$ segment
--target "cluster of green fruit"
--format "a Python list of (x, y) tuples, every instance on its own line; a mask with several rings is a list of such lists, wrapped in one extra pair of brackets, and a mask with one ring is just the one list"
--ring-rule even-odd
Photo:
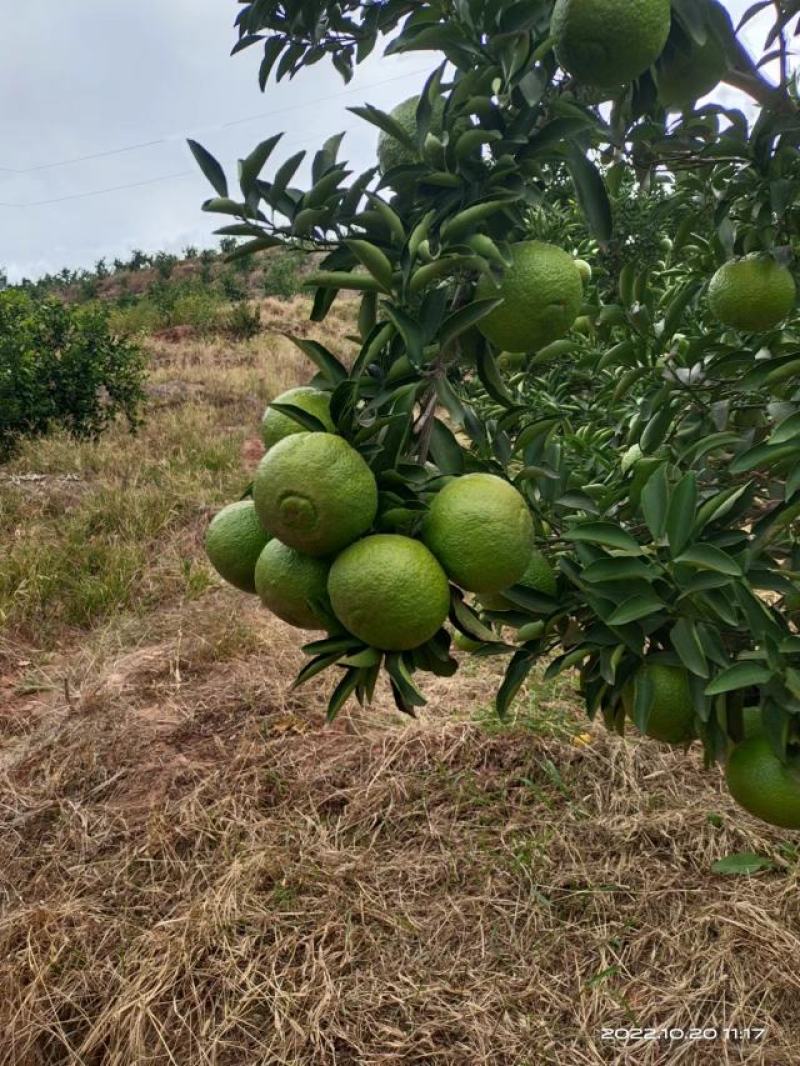
[[(739, 731), (741, 738), (728, 752), (725, 769), (726, 781), (731, 794), (738, 803), (752, 814), (770, 824), (789, 829), (800, 829), (800, 755), (792, 757), (785, 763), (778, 758), (766, 736), (760, 706), (743, 707)], [(675, 745), (689, 745), (695, 737), (695, 711), (687, 671), (682, 667), (652, 659), (644, 664), (623, 691), (623, 706), (628, 719), (635, 719), (636, 687), (644, 683), (651, 686), (653, 697), (643, 731), (655, 740)]]
[[(475, 594), (497, 595), (519, 582), (539, 580), (541, 558), (533, 547), (533, 522), (524, 498), (510, 483), (492, 474), (475, 473), (448, 480), (432, 498), (418, 537), (383, 532), (377, 479), (359, 452), (333, 430), (329, 394), (308, 387), (283, 393), (266, 412), (262, 431), (268, 449), (256, 472), (251, 497), (226, 506), (212, 521), (206, 534), (206, 550), (212, 564), (224, 579), (243, 591), (256, 593), (273, 613), (295, 627), (350, 634), (381, 652), (407, 651), (428, 642), (447, 621), (451, 602), (450, 583)], [(315, 415), (327, 431), (310, 432), (284, 412), (291, 406)]]

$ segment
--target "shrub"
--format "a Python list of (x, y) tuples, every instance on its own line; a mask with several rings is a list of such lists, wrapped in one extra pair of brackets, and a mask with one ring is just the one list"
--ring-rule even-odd
[(144, 357), (136, 346), (112, 333), (106, 311), (95, 304), (71, 309), (55, 299), (37, 303), (22, 292), (0, 293), (0, 462), (9, 456), (22, 437), (43, 435), (57, 426), (78, 437), (96, 437), (121, 413), (132, 429), (138, 424), (140, 405), (143, 398)]
[(176, 299), (169, 316), (170, 325), (189, 325), (200, 333), (210, 333), (219, 326), (219, 298), (207, 292), (199, 291), (185, 293)]
[(233, 340), (245, 340), (256, 336), (262, 329), (260, 308), (252, 306), (242, 300), (236, 303), (224, 318), (222, 325), (224, 330)]
[(288, 252), (283, 254), (277, 253), (270, 255), (264, 268), (262, 284), (265, 295), (283, 298), (291, 298), (299, 292), (301, 287), (300, 268), (302, 256), (298, 253)]
[(130, 337), (138, 333), (150, 333), (166, 326), (166, 317), (164, 311), (147, 298), (135, 300), (123, 297), (115, 308), (109, 312), (109, 326), (113, 333)]

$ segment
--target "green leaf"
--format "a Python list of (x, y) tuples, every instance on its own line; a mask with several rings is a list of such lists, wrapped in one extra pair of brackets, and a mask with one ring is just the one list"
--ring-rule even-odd
[(442, 348), (446, 347), (457, 337), (469, 329), (488, 314), (503, 301), (499, 299), (485, 299), (475, 301), (461, 308), (450, 315), (445, 319), (439, 331), (438, 341)]
[(382, 250), (373, 244), (364, 240), (349, 240), (344, 243), (353, 253), (387, 294), (391, 292), (393, 283), (393, 270), (391, 262)]
[(669, 491), (666, 464), (661, 464), (652, 474), (645, 485), (641, 493), (641, 509), (648, 528), (654, 540), (658, 541), (664, 536), (666, 529), (667, 514), (669, 503)]
[(514, 405), (514, 401), (508, 392), (499, 372), (494, 358), (485, 347), (478, 355), (477, 368), (479, 378), (489, 396), (496, 402), (505, 407), (510, 407)]
[(770, 444), (783, 444), (800, 436), (800, 413), (795, 413), (782, 421), (770, 436), (769, 441)]
[(743, 495), (751, 489), (753, 483), (749, 482), (744, 485), (726, 489), (705, 501), (698, 511), (693, 534), (698, 535), (706, 526), (720, 519), (730, 512)]
[(345, 271), (318, 271), (307, 276), (302, 283), (307, 287), (318, 287), (335, 289), (339, 290), (368, 291), (386, 293), (384, 287), (371, 275)]
[(441, 232), (442, 241), (448, 244), (454, 243), (468, 235), (482, 222), (504, 208), (509, 206), (509, 201), (504, 199), (475, 204), (458, 213), (443, 224)]
[(355, 667), (361, 669), (371, 668), (381, 662), (383, 654), (380, 650), (371, 647), (340, 660), (342, 665)]
[(459, 592), (452, 595), (450, 617), (455, 627), (465, 635), (476, 640), (486, 642), (493, 642), (497, 641), (497, 635), (489, 628), (481, 622), (477, 615), (463, 600)]
[(582, 578), (593, 584), (598, 584), (608, 582), (620, 582), (628, 580), (643, 580), (651, 582), (659, 576), (660, 568), (651, 568), (639, 559), (627, 557), (614, 557), (599, 560), (590, 564), (582, 573)]
[(495, 704), (497, 713), (501, 720), (505, 720), (509, 708), (529, 674), (536, 660), (536, 656), (526, 649), (520, 649), (514, 655), (510, 661), (503, 680), (497, 694)]
[(671, 644), (688, 670), (699, 677), (706, 679), (709, 675), (708, 666), (704, 650), (694, 623), (690, 619), (680, 618), (671, 631)]
[(743, 572), (738, 563), (728, 554), (722, 550), (710, 544), (696, 544), (685, 551), (675, 559), (675, 563), (691, 565), (734, 577), (741, 577)]
[(702, 282), (694, 281), (681, 286), (671, 299), (664, 316), (664, 327), (661, 339), (663, 343), (670, 340), (678, 328), (685, 312), (689, 305), (702, 287)]
[(614, 524), (605, 522), (593, 522), (577, 526), (567, 530), (564, 534), (565, 538), (573, 541), (593, 543), (620, 550), (633, 555), (642, 555), (642, 548), (632, 536)]
[(269, 408), (285, 415), (311, 432), (327, 432), (327, 427), (319, 419), (309, 412), (291, 403), (280, 403), (272, 402)]
[(370, 123), (386, 133), (405, 147), (416, 152), (416, 146), (414, 140), (400, 123), (388, 113), (368, 104), (362, 107), (351, 107), (347, 109), (361, 119)]
[(258, 252), (283, 245), (283, 241), (275, 237), (265, 235), (261, 237), (244, 243), (225, 256), (225, 262), (231, 262), (248, 257)]
[(220, 197), (228, 198), (228, 185), (223, 169), (217, 160), (204, 148), (196, 141), (188, 139), (187, 143), (202, 172)]
[(344, 675), (334, 690), (329, 700), (326, 717), (329, 723), (335, 719), (341, 709), (358, 685), (361, 673), (359, 669), (351, 667), (346, 670)]
[(772, 679), (774, 673), (765, 666), (755, 661), (740, 661), (725, 669), (712, 680), (705, 688), (705, 696), (715, 696), (731, 691), (769, 683)]
[(339, 651), (326, 654), (321, 654), (315, 657), (300, 670), (291, 687), (292, 689), (296, 689), (326, 669), (332, 666), (339, 660), (341, 653)]
[(285, 193), (289, 183), (292, 179), (306, 155), (306, 151), (304, 150), (295, 154), (285, 161), (277, 170), (272, 184), (271, 193), (271, 199), (273, 206), (277, 206), (276, 201)]
[(673, 491), (669, 504), (666, 521), (666, 533), (671, 552), (675, 556), (683, 550), (691, 536), (695, 522), (697, 507), (697, 487), (695, 475), (690, 472), (685, 475)]
[(423, 706), (428, 702), (415, 684), (401, 653), (389, 653), (386, 657), (386, 669), (391, 679), (393, 694), (398, 708), (405, 713), (413, 713), (413, 708)]
[(423, 361), (424, 337), (419, 323), (401, 308), (386, 303), (385, 310), (403, 339), (408, 357), (415, 366), (419, 366)]
[(734, 459), (728, 468), (731, 473), (736, 474), (743, 473), (760, 466), (769, 467), (785, 459), (800, 455), (800, 439), (795, 438), (787, 442), (780, 444), (760, 444), (748, 450)]
[(335, 385), (347, 379), (348, 373), (344, 366), (327, 348), (317, 341), (301, 338), (289, 333), (282, 334), (293, 343), (316, 365), (331, 384)]
[(566, 150), (567, 162), (574, 181), (578, 200), (594, 235), (598, 240), (604, 242), (610, 240), (613, 233), (613, 219), (611, 206), (604, 182), (597, 168), (576, 145), (570, 144)]
[(729, 855), (722, 859), (714, 862), (711, 867), (712, 872), (727, 875), (751, 875), (767, 869), (775, 869), (775, 863), (769, 858), (750, 852), (743, 852)]
[(283, 135), (279, 133), (262, 142), (243, 160), (239, 164), (239, 180), (242, 193), (247, 199), (256, 188), (256, 182), (271, 154)]
[(624, 625), (654, 614), (666, 608), (663, 602), (653, 594), (643, 594), (633, 596), (623, 602), (606, 620), (608, 625), (617, 626)]
[(452, 431), (439, 418), (434, 420), (430, 444), (431, 455), (441, 473), (457, 476), (464, 472), (464, 453)]

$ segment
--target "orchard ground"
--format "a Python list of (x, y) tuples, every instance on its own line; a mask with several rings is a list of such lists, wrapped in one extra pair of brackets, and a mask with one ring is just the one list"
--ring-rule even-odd
[[(782, 1066), (797, 1059), (800, 851), (796, 835), (770, 830), (738, 809), (696, 751), (688, 758), (651, 742), (623, 741), (587, 724), (568, 678), (547, 685), (537, 678), (522, 692), (513, 723), (501, 728), (489, 709), (502, 663), (472, 660), (458, 676), (426, 685), (432, 701), (415, 724), (401, 719), (384, 690), (370, 713), (344, 713), (333, 727), (323, 725), (327, 682), (289, 691), (302, 658), (296, 633), (217, 580), (203, 557), (202, 536), (210, 515), (240, 493), (259, 456), (258, 422), (266, 401), (313, 372), (293, 347), (269, 331), (243, 343), (193, 338), (190, 333), (146, 341), (151, 359), (148, 418), (136, 438), (116, 429), (95, 445), (54, 438), (28, 444), (0, 476), (0, 884), (0, 1064), (168, 1064), (434, 1064), (764, 1063)], [(629, 1044), (601, 1039), (602, 1028), (764, 1027), (763, 1041)], [(262, 303), (265, 326), (309, 332), (305, 301)], [(715, 875), (711, 863), (737, 851), (762, 854), (774, 864), (752, 878)], [(346, 301), (312, 335), (341, 344), (351, 325)]]

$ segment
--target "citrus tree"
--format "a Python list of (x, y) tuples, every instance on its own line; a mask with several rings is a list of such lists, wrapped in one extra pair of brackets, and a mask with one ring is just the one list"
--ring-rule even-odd
[[(267, 606), (290, 623), (329, 634), (310, 643), (298, 684), (328, 669), (336, 674), (330, 716), (352, 696), (368, 703), (381, 670), (387, 673), (398, 707), (409, 714), (424, 703), (418, 673), (454, 674), (452, 641), (480, 656), (508, 657), (496, 707), (503, 717), (535, 663), (546, 662), (546, 676), (576, 670), (587, 711), (621, 733), (628, 721), (662, 742), (704, 744), (707, 760), (727, 763), (730, 790), (749, 810), (777, 824), (800, 829), (800, 542), (800, 339), (794, 275), (800, 228), (800, 119), (788, 44), (798, 0), (754, 3), (741, 22), (770, 18), (763, 56), (749, 54), (725, 6), (713, 0), (457, 0), (252, 3), (240, 5), (236, 51), (259, 47), (261, 89), (328, 57), (345, 80), (379, 43), (386, 53), (429, 52), (432, 70), (420, 94), (388, 114), (367, 103), (350, 110), (380, 131), (377, 166), (355, 175), (338, 159), (343, 135), (332, 136), (312, 158), (310, 187), (294, 184), (305, 152), (272, 164), (281, 136), (270, 137), (240, 162), (236, 194), (213, 155), (193, 141), (190, 146), (216, 193), (204, 209), (237, 219), (217, 232), (244, 240), (233, 257), (287, 244), (317, 253), (311, 319), (321, 321), (342, 293), (354, 302), (355, 360), (307, 339), (292, 338), (319, 369), (310, 385), (277, 398), (264, 417), (265, 454), (250, 495), (211, 523), (208, 552), (224, 577), (260, 593)], [(695, 102), (723, 82), (739, 91), (735, 105)]]

